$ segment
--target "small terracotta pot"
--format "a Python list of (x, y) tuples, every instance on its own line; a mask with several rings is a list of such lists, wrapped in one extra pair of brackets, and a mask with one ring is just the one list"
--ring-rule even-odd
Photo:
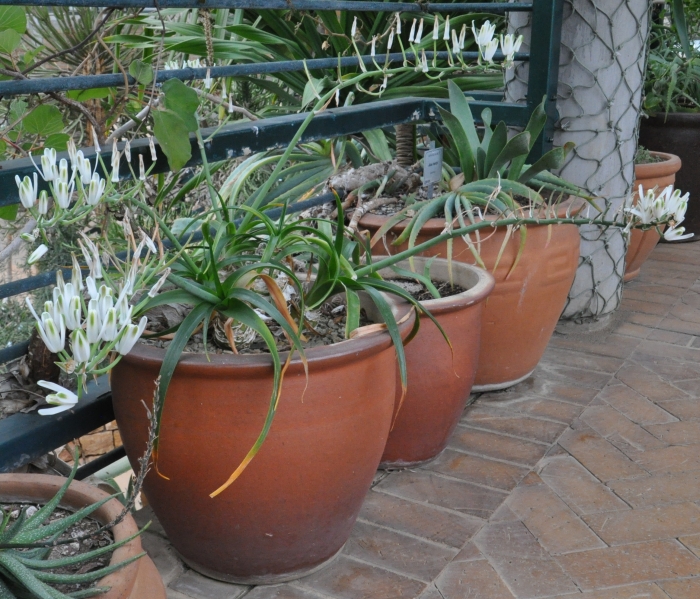
[[(389, 433), (396, 394), (396, 356), (388, 332), (362, 326), (357, 337), (333, 345), (307, 349), (308, 379), (299, 358), (292, 359), (284, 377), (280, 401), (269, 435), (250, 464), (230, 487), (214, 498), (209, 495), (228, 479), (258, 438), (267, 413), (272, 389), (272, 358), (268, 355), (215, 355), (183, 354), (171, 380), (163, 413), (158, 469), (167, 479), (150, 470), (143, 485), (149, 501), (173, 545), (188, 565), (205, 575), (224, 581), (249, 584), (270, 584), (298, 578), (319, 569), (336, 556), (348, 538), (378, 466)], [(165, 351), (138, 343), (115, 369), (111, 380), (115, 414), (126, 450), (134, 468), (147, 440), (147, 419), (141, 399), (150, 404)], [(405, 305), (393, 304), (394, 314), (404, 319), (399, 328), (405, 337), (411, 332), (416, 314)], [(365, 305), (371, 319), (380, 322), (371, 302)]]
[[(520, 236), (518, 232), (509, 239), (497, 264), (497, 259), (506, 235), (506, 227), (481, 231), (480, 255), (487, 270), (495, 277), (495, 287), (485, 304), (482, 318), (481, 351), (473, 391), (487, 391), (508, 388), (529, 377), (542, 357), (563, 309), (577, 269), (580, 249), (579, 229), (574, 225), (528, 226), (526, 243), (516, 267), (512, 269), (520, 248)], [(383, 254), (387, 247), (393, 253), (407, 249), (407, 243), (398, 247), (390, 244), (401, 234), (407, 224), (406, 220), (391, 229), (387, 235), (386, 244), (378, 243), (374, 249)], [(415, 244), (426, 241), (442, 233), (445, 226), (444, 219), (431, 219), (422, 227)], [(461, 238), (455, 238), (453, 244), (453, 260), (473, 264), (477, 263), (468, 246)], [(367, 214), (360, 221), (360, 226), (374, 234), (387, 220), (386, 216)], [(447, 242), (431, 247), (424, 255), (447, 258)], [(568, 203), (561, 207), (566, 210)]]
[[(98, 596), (104, 599), (165, 599), (166, 593), (161, 577), (151, 559), (147, 555), (97, 581), (96, 586), (111, 587), (108, 592)], [(0, 503), (27, 502), (43, 504), (52, 498), (66, 481), (66, 478), (37, 474), (0, 474)], [(97, 502), (108, 496), (105, 492), (82, 482), (73, 481), (63, 497), (60, 506), (75, 511)], [(124, 545), (116, 549), (112, 555), (110, 565), (116, 564), (143, 552), (140, 538), (136, 537)], [(122, 511), (123, 505), (114, 498), (89, 516), (103, 523), (112, 522)], [(112, 531), (115, 541), (119, 541), (136, 533), (139, 529), (131, 515), (127, 515), (120, 523), (113, 527)]]
[[(416, 336), (405, 348), (407, 364), (408, 386), (406, 396), (402, 398), (401, 388), (397, 389), (397, 411), (380, 466), (384, 468), (416, 466), (434, 459), (443, 451), (462, 414), (470, 393), (477, 367), (481, 340), (481, 318), (484, 302), (495, 286), (493, 277), (482, 269), (459, 262), (452, 262), (452, 282), (466, 290), (459, 294), (421, 302), (440, 324), (449, 339), (452, 349), (435, 324), (425, 315), (420, 315), (420, 329)], [(449, 282), (450, 278), (447, 259), (435, 259), (431, 264), (430, 275), (433, 282)], [(416, 257), (414, 261), (415, 270), (423, 274), (428, 258)], [(379, 273), (386, 279), (401, 277), (387, 268)], [(409, 260), (396, 265), (410, 270)]]
[[(666, 187), (675, 183), (676, 173), (681, 169), (681, 161), (678, 156), (661, 152), (649, 152), (653, 155), (664, 158), (663, 162), (635, 165), (635, 179), (633, 188), (636, 203), (640, 184), (645, 192), (656, 187), (660, 191)], [(626, 265), (624, 281), (628, 282), (638, 276), (642, 265), (648, 258), (660, 239), (659, 233), (654, 228), (644, 231), (632, 228), (626, 256)]]

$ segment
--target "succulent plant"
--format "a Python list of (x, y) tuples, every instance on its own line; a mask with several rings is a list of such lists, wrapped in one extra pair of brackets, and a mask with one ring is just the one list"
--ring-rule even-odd
[[(42, 507), (29, 515), (29, 506), (22, 508), (16, 520), (12, 524), (10, 511), (1, 509), (2, 519), (0, 526), (0, 599), (63, 599), (94, 596), (107, 592), (110, 588), (97, 586), (64, 594), (51, 585), (67, 585), (88, 583), (99, 579), (142, 557), (143, 553), (114, 565), (110, 565), (85, 573), (56, 573), (51, 570), (79, 565), (112, 552), (137, 536), (140, 532), (120, 541), (73, 556), (51, 559), (52, 548), (69, 541), (60, 538), (67, 530), (97, 510), (113, 496), (107, 497), (63, 518), (50, 520), (75, 476), (78, 463), (76, 458), (74, 468), (65, 483), (52, 499)], [(78, 540), (71, 537), (70, 542)]]

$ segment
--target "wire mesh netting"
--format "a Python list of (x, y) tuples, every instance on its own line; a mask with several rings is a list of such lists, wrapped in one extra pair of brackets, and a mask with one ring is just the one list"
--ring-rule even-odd
[[(556, 125), (554, 142), (558, 147), (570, 141), (576, 144), (561, 172), (565, 178), (584, 187), (597, 197), (600, 208), (611, 214), (620, 209), (634, 182), (634, 162), (641, 109), (651, 2), (647, 0), (564, 0), (564, 6), (557, 105), (560, 117)], [(563, 315), (567, 319), (598, 318), (615, 310), (620, 302), (625, 264), (626, 240), (618, 228), (613, 230), (581, 226), (581, 255), (579, 267)], [(521, 102), (525, 98), (528, 64), (523, 63), (511, 72), (507, 87), (508, 100)], [(530, 49), (530, 14), (510, 13), (509, 28), (526, 36), (523, 48)]]

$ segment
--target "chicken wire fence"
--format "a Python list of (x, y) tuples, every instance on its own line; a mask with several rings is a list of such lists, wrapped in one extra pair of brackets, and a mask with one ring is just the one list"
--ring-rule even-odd
[[(559, 118), (555, 125), (554, 145), (561, 146), (570, 141), (576, 144), (560, 174), (569, 180), (583, 187), (600, 199), (597, 204), (610, 215), (618, 211), (632, 190), (634, 179), (634, 160), (639, 129), (652, 2), (648, 0), (564, 0), (557, 103)], [(581, 254), (578, 271), (563, 314), (564, 318), (577, 320), (598, 318), (619, 308), (621, 297), (627, 239), (620, 230), (589, 226), (580, 228)], [(519, 64), (510, 74), (506, 93), (509, 101), (521, 101), (526, 87), (529, 64)], [(530, 14), (510, 13), (509, 28), (525, 37), (523, 48), (529, 51), (531, 44)]]

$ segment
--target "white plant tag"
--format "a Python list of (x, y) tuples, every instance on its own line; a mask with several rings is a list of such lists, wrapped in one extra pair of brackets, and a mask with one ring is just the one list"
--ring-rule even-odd
[(433, 185), (441, 182), (442, 181), (443, 147), (427, 150), (424, 155), (423, 184), (428, 187), (428, 199), (432, 198), (433, 194)]

